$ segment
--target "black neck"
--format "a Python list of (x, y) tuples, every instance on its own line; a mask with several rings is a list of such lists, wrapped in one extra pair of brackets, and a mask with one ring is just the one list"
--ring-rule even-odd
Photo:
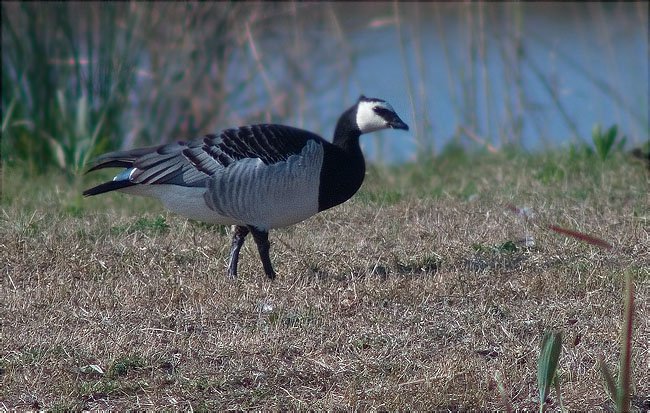
[(319, 206), (320, 211), (330, 208), (346, 201), (355, 194), (360, 187), (365, 177), (365, 161), (359, 143), (360, 132), (356, 126), (355, 108), (351, 108), (340, 117), (336, 127), (332, 145), (325, 145), (324, 158), (320, 177)]
[(355, 108), (353, 107), (344, 112), (339, 119), (334, 133), (333, 144), (342, 148), (350, 147), (348, 145), (356, 146), (360, 151), (359, 138), (361, 134), (359, 130), (356, 126), (356, 115)]

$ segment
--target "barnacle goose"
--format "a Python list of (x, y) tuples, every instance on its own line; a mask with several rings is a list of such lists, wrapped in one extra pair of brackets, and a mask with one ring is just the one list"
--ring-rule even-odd
[(360, 134), (389, 128), (408, 130), (407, 126), (385, 100), (363, 96), (339, 117), (332, 143), (311, 132), (279, 124), (259, 124), (230, 129), (186, 142), (181, 141), (160, 146), (107, 153), (96, 158), (88, 172), (104, 168), (119, 167), (126, 168), (110, 181), (84, 191), (83, 196), (91, 196), (117, 190), (124, 193), (158, 198), (169, 210), (191, 219), (217, 224), (234, 225), (228, 270), (230, 277), (236, 277), (240, 250), (249, 231), (254, 238), (266, 275), (271, 279), (276, 278), (269, 255), (268, 230), (301, 222), (319, 212), (343, 203), (355, 194), (361, 185), (365, 174), (365, 162), (359, 143)]

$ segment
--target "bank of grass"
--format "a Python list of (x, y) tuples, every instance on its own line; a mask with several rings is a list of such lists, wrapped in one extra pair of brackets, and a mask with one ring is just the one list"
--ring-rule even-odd
[[(272, 259), (280, 277), (273, 282), (266, 281), (253, 243), (244, 246), (238, 280), (225, 278), (230, 229), (190, 222), (166, 212), (154, 201), (116, 194), (82, 200), (79, 190), (102, 180), (98, 175), (72, 182), (54, 173), (40, 177), (24, 176), (18, 165), (5, 165), (0, 226), (1, 292), (0, 401), (5, 408), (58, 410), (152, 408), (195, 410), (252, 409), (358, 409), (363, 410), (504, 409), (502, 392), (514, 409), (537, 409), (536, 363), (545, 330), (561, 331), (565, 341), (559, 365), (563, 405), (572, 410), (612, 408), (597, 364), (600, 356), (610, 366), (617, 365), (623, 306), (623, 274), (633, 274), (637, 302), (632, 347), (633, 406), (640, 410), (650, 407), (647, 367), (650, 363), (650, 254), (648, 172), (619, 152), (604, 162), (581, 151), (530, 156), (513, 153), (468, 155), (457, 150), (431, 162), (390, 168), (370, 168), (363, 190), (347, 203), (293, 227), (272, 232)], [(546, 230), (552, 224), (598, 236), (614, 246), (609, 251)], [(506, 204), (533, 209), (535, 216), (526, 221), (508, 210)], [(528, 235), (535, 245), (526, 247), (519, 241)], [(547, 405), (558, 408), (553, 391)]]

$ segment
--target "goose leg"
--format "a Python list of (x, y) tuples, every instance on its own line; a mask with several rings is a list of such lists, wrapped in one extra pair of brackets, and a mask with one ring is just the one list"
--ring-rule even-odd
[(230, 278), (237, 278), (237, 270), (240, 250), (244, 243), (246, 237), (249, 232), (248, 228), (244, 226), (236, 226), (232, 238), (229, 264), (228, 269), (228, 274)]
[(266, 274), (268, 278), (272, 280), (276, 277), (275, 271), (273, 270), (269, 254), (270, 244), (268, 238), (268, 231), (259, 230), (252, 226), (249, 226), (248, 228), (252, 234), (255, 241), (257, 245), (259, 254)]

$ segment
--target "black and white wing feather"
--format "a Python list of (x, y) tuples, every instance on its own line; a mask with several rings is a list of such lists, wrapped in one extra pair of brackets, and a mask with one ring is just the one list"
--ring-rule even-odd
[(122, 167), (128, 169), (115, 178), (127, 178), (132, 184), (168, 184), (195, 187), (205, 187), (207, 180), (235, 162), (247, 159), (258, 159), (266, 165), (271, 165), (286, 160), (293, 155), (299, 155), (309, 140), (322, 144), (324, 140), (319, 136), (310, 132), (295, 128), (281, 125), (260, 124), (225, 130), (217, 135), (212, 134), (186, 142), (179, 142), (153, 147), (107, 153), (95, 159), (94, 166), (87, 172), (110, 167)]
[[(257, 225), (261, 227), (275, 227), (297, 222), (317, 212), (319, 178), (326, 141), (317, 135), (310, 132), (288, 126), (262, 124), (224, 130), (219, 135), (209, 135), (186, 142), (178, 142), (156, 147), (114, 152), (98, 157), (90, 171), (110, 167), (122, 167), (126, 168), (111, 181), (85, 191), (84, 195), (92, 195), (113, 190), (127, 190), (131, 193), (157, 197), (169, 208), (184, 215), (207, 220), (204, 211), (195, 214), (183, 213), (183, 209), (190, 212), (197, 202), (204, 204), (217, 215), (213, 222), (231, 222), (221, 218), (227, 217), (233, 222)], [(192, 187), (200, 191), (201, 199), (197, 199), (196, 191), (188, 192)], [(183, 205), (182, 197), (190, 197), (186, 202), (194, 205)], [(287, 211), (296, 211), (295, 216)]]

